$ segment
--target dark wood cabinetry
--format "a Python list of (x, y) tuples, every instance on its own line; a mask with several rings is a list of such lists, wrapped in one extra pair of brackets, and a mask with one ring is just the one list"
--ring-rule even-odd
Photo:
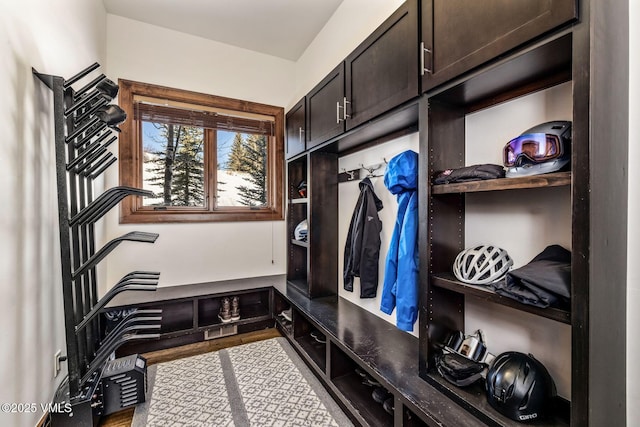
[(421, 41), (424, 47), (423, 54), (422, 90), (427, 91), (438, 85), (480, 65), (497, 58), (513, 49), (577, 18), (577, 0), (546, 0), (536, 1), (488, 0), (482, 1), (460, 0), (422, 0)]
[(419, 95), (418, 62), (418, 0), (408, 0), (396, 11), (345, 59), (345, 81), (347, 105), (346, 131), (351, 129)]
[[(233, 334), (253, 331), (273, 326), (272, 305), (273, 290), (270, 286), (261, 288), (233, 290), (238, 281), (229, 281), (215, 284), (201, 284), (160, 288), (152, 297), (145, 296), (141, 297), (120, 298), (107, 308), (104, 323), (108, 326), (112, 316), (120, 312), (126, 312), (133, 307), (145, 310), (162, 309), (160, 339), (147, 342), (126, 344), (118, 350), (118, 356), (140, 353), (168, 348)], [(223, 322), (219, 316), (223, 298), (238, 297), (240, 315), (240, 319)], [(260, 280), (252, 280), (258, 284)]]
[[(278, 326), (304, 360), (356, 425), (371, 426), (391, 426), (402, 427), (434, 425), (456, 427), (463, 426), (474, 427), (484, 425), (479, 419), (452, 401), (431, 385), (416, 376), (417, 367), (418, 339), (399, 330), (392, 324), (341, 298), (318, 298), (311, 300), (288, 288), (282, 292), (274, 290), (274, 315)], [(363, 382), (363, 375), (380, 384), (391, 393), (394, 400), (394, 414), (387, 413), (381, 404), (373, 400), (372, 394), (374, 387)], [(281, 318), (281, 310), (289, 310), (293, 324)]]
[(408, 0), (397, 10), (371, 35), (313, 89), (306, 95), (306, 113), (307, 149), (311, 149), (344, 133), (351, 130), (412, 99), (419, 95), (419, 72), (418, 28), (419, 16), (417, 0)]
[[(288, 249), (287, 280), (288, 284), (310, 298), (337, 294), (336, 280), (337, 276), (337, 194), (338, 156), (334, 153), (315, 151), (291, 160), (288, 164), (289, 197), (288, 202)], [(307, 222), (307, 238), (303, 240), (296, 239), (295, 229), (305, 218)], [(300, 195), (297, 188), (302, 179), (307, 182), (306, 198)]]
[[(628, 117), (628, 3), (602, 4), (594, 0), (509, 1), (421, 0), (421, 32), (426, 73), (422, 78), (419, 112), (406, 89), (410, 78), (393, 69), (393, 81), (382, 84), (379, 59), (403, 30), (403, 20), (411, 15), (394, 14), (311, 93), (317, 102), (323, 98), (328, 118), (316, 119), (327, 124), (323, 132), (317, 132), (304, 161), (311, 191), (304, 209), (310, 220), (310, 239), (305, 250), (305, 282), (286, 297), (303, 318), (326, 335), (328, 344), (324, 372), (312, 356), (306, 356), (331, 390), (343, 398), (343, 405), (358, 416), (358, 422), (389, 424), (387, 417), (369, 412), (368, 403), (356, 396), (362, 393), (352, 373), (356, 365), (371, 370), (376, 378), (396, 388), (396, 399), (414, 411), (395, 415), (393, 425), (474, 425), (469, 420), (456, 424), (450, 417), (460, 409), (480, 424), (507, 426), (519, 425), (488, 406), (482, 387), (458, 388), (447, 384), (433, 369), (434, 349), (447, 330), (465, 330), (470, 302), (507, 307), (510, 315), (523, 322), (532, 314), (551, 329), (557, 327), (571, 335), (562, 343), (548, 342), (549, 349), (560, 346), (570, 360), (571, 378), (563, 383), (570, 402), (558, 398), (554, 414), (540, 425), (625, 425), (624, 407), (626, 362), (624, 333), (626, 321), (626, 244), (627, 178), (619, 164), (626, 164)], [(315, 247), (314, 237), (336, 228), (335, 180), (338, 154), (356, 151), (406, 129), (420, 130), (420, 157), (420, 327), (415, 353), (381, 325), (339, 299), (308, 298), (317, 276), (324, 274), (321, 286), (337, 288), (337, 244), (333, 233), (327, 246)], [(522, 304), (481, 288), (458, 282), (450, 272), (454, 258), (467, 244), (464, 227), (471, 223), (466, 215), (469, 204), (487, 196), (497, 203), (511, 204), (507, 194), (515, 194), (522, 204), (553, 200), (571, 216), (566, 231), (572, 253), (571, 306), (543, 309)], [(572, 172), (459, 184), (433, 185), (430, 180), (436, 172), (467, 165), (466, 125), (470, 115), (514, 99), (564, 87), (561, 102), (571, 106), (572, 134)], [(388, 348), (411, 369), (412, 362), (423, 383), (436, 390), (444, 409), (434, 409), (429, 402), (411, 394), (422, 387), (418, 384), (394, 385), (395, 373), (375, 364), (393, 362), (376, 358)], [(360, 333), (370, 342), (386, 343), (383, 349), (371, 349), (357, 340)], [(307, 99), (307, 131), (314, 120), (309, 95)], [(366, 317), (371, 323), (361, 330), (353, 326)], [(306, 352), (301, 342), (297, 344), (300, 353)], [(374, 340), (384, 329), (388, 335)], [(613, 372), (604, 366), (620, 367)]]
[(306, 95), (306, 113), (307, 149), (310, 149), (344, 132), (345, 97), (344, 82), (344, 63), (341, 63), (330, 73), (313, 89)]
[(297, 104), (292, 107), (290, 111), (286, 115), (286, 148), (285, 150), (286, 158), (290, 158), (305, 151), (306, 147), (306, 137), (305, 135), (306, 125), (305, 121), (306, 117), (305, 98), (302, 98)]

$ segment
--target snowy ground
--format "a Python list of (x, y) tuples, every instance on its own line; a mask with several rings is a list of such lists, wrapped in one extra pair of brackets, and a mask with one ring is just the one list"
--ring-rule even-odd
[[(248, 179), (250, 174), (223, 170), (217, 170), (218, 184), (218, 206), (223, 207), (245, 206), (239, 203), (240, 198), (238, 193), (237, 187), (245, 185), (250, 186)], [(151, 172), (146, 168), (144, 168), (143, 179), (143, 188), (156, 193), (162, 192), (162, 187), (155, 185), (150, 185), (146, 180), (151, 177)], [(144, 198), (144, 206), (157, 206), (163, 204), (163, 198)]]

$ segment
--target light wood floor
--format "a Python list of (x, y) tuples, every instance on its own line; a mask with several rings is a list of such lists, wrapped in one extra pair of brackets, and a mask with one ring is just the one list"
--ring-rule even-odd
[[(143, 354), (147, 361), (148, 365), (174, 360), (195, 355), (209, 352), (244, 344), (281, 336), (281, 334), (274, 328), (263, 330), (202, 342), (170, 349), (157, 351)], [(103, 418), (100, 424), (101, 427), (130, 427), (132, 422), (134, 409), (132, 408)]]

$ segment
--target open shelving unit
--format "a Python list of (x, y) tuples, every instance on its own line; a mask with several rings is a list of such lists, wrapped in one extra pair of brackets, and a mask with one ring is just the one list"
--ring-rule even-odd
[[(485, 425), (479, 419), (444, 395), (437, 389), (417, 376), (418, 339), (399, 330), (395, 326), (342, 298), (326, 297), (310, 299), (292, 287), (274, 289), (274, 315), (277, 324), (292, 345), (354, 423), (365, 426), (424, 426), (428, 425), (477, 427)], [(372, 398), (373, 387), (364, 385), (362, 377), (356, 371), (356, 367), (378, 382), (391, 393), (394, 399), (394, 414), (390, 414)], [(278, 314), (286, 308), (291, 308), (293, 317), (293, 330), (282, 328)], [(321, 345), (311, 337), (311, 332), (320, 334), (327, 342)]]
[[(470, 331), (473, 321), (497, 328), (496, 335), (507, 334), (512, 321), (533, 337), (528, 341), (545, 349), (563, 388), (562, 398), (555, 399), (553, 415), (540, 425), (586, 425), (625, 424), (625, 410), (612, 414), (611, 408), (624, 406), (617, 397), (625, 396), (625, 368), (611, 372), (606, 366), (625, 366), (627, 176), (621, 165), (628, 163), (628, 57), (628, 3), (606, 4), (593, 0), (563, 0), (533, 3), (525, 8), (517, 2), (490, 5), (442, 0), (421, 0), (420, 95), (404, 101), (365, 123), (307, 146), (307, 151), (289, 159), (289, 167), (305, 161), (310, 193), (306, 202), (290, 201), (289, 227), (295, 226), (295, 206), (305, 206), (309, 221), (308, 248), (287, 240), (290, 254), (286, 297), (300, 313), (325, 330), (330, 347), (324, 381), (362, 425), (370, 423), (349, 395), (358, 394), (350, 373), (332, 373), (332, 356), (379, 373), (375, 362), (389, 361), (364, 354), (351, 335), (359, 329), (336, 326), (353, 318), (342, 309), (348, 305), (340, 298), (329, 301), (311, 290), (318, 285), (336, 289), (339, 281), (334, 262), (338, 255), (333, 228), (337, 225), (334, 180), (338, 170), (331, 162), (316, 170), (313, 161), (323, 155), (347, 155), (417, 130), (420, 140), (419, 220), (420, 308), (419, 340), (401, 348), (411, 356), (402, 359), (409, 368), (413, 356), (417, 373), (424, 384), (436, 390), (447, 413), (457, 414), (449, 403), (472, 414), (480, 425), (519, 426), (490, 407), (478, 387), (465, 390), (446, 385), (434, 368), (434, 355), (449, 330)], [(494, 214), (497, 209), (525, 217), (525, 228), (534, 229), (536, 216), (558, 216), (560, 226), (536, 240), (536, 246), (526, 244), (534, 238), (513, 239), (513, 248), (523, 265), (547, 245), (560, 244), (572, 252), (570, 305), (545, 309), (526, 305), (483, 288), (458, 282), (451, 273), (456, 254), (480, 240), (490, 240), (478, 219)], [(562, 99), (545, 99), (540, 116), (521, 130), (548, 120), (572, 120), (572, 170), (536, 176), (436, 185), (431, 180), (440, 171), (487, 162), (476, 150), (488, 141), (466, 135), (467, 121), (515, 100), (549, 93), (560, 94)], [(418, 399), (395, 380), (394, 373), (387, 370), (378, 378), (393, 388), (396, 398), (421, 421), (404, 411), (394, 417), (394, 425), (446, 424), (473, 425), (469, 419), (457, 424), (425, 400)], [(317, 95), (323, 84), (337, 79), (335, 69), (306, 97)], [(481, 131), (494, 135), (493, 142), (506, 140), (488, 125)], [(328, 236), (331, 244), (319, 250), (318, 240)], [(339, 97), (337, 107), (339, 113), (349, 108)], [(562, 332), (562, 342), (556, 342), (552, 336), (557, 331)], [(339, 322), (323, 310), (339, 312)], [(534, 337), (538, 322), (545, 333)], [(477, 26), (455, 27), (455, 23), (473, 23)], [(382, 343), (384, 339), (371, 337), (371, 342)], [(302, 253), (307, 264), (295, 259)], [(489, 321), (487, 311), (497, 312)], [(410, 389), (422, 389), (413, 382)]]
[(528, 189), (533, 188), (539, 188), (565, 186), (571, 185), (571, 173), (567, 171), (534, 176), (510, 178), (503, 178), (468, 182), (432, 185), (431, 194), (446, 194), (465, 193)]
[[(107, 307), (107, 312), (127, 311), (134, 305), (140, 309), (151, 310), (162, 310), (165, 314), (160, 325), (158, 340), (141, 345), (135, 343), (123, 346), (118, 352), (119, 357), (138, 352), (151, 351), (192, 343), (225, 335), (252, 331), (273, 326), (272, 305), (272, 291), (270, 287), (258, 287), (250, 289), (228, 290), (233, 287), (214, 283), (206, 284), (190, 285), (192, 295), (182, 286), (160, 288), (153, 299), (133, 301), (124, 299)], [(222, 300), (234, 296), (239, 297), (240, 319), (223, 322), (219, 317)]]
[[(420, 376), (490, 425), (518, 425), (502, 415), (487, 403), (483, 387), (458, 388), (450, 385), (435, 370), (434, 357), (447, 332), (466, 329), (466, 304), (472, 300), (509, 307), (514, 310), (510, 315), (518, 317), (518, 312), (526, 312), (572, 326), (573, 343), (582, 339), (583, 330), (578, 326), (584, 321), (571, 307), (557, 308), (539, 308), (499, 295), (485, 287), (469, 285), (456, 280), (451, 271), (455, 258), (460, 251), (468, 247), (465, 237), (465, 211), (470, 199), (466, 195), (475, 192), (474, 201), (488, 193), (526, 192), (525, 201), (544, 200), (548, 188), (567, 187), (578, 193), (588, 184), (571, 172), (558, 172), (543, 175), (449, 184), (434, 185), (425, 179), (419, 190), (419, 199), (428, 201), (420, 205), (421, 222), (429, 225), (420, 229), (420, 247), (427, 249), (420, 253), (420, 262), (426, 274), (421, 274), (421, 295), (425, 295), (420, 312)], [(428, 94), (422, 102), (420, 120), (430, 131), (421, 134), (420, 153), (430, 153), (422, 163), (420, 172), (421, 176), (434, 177), (442, 170), (474, 164), (474, 160), (466, 157), (466, 116), (539, 91), (556, 87), (571, 80), (573, 65), (573, 32), (565, 29), (549, 39), (537, 43), (493, 65)], [(584, 206), (572, 206), (572, 222), (571, 239), (573, 253), (587, 251), (588, 239), (580, 229), (586, 213)], [(554, 404), (555, 412), (545, 425), (569, 425), (569, 403), (559, 397)], [(580, 280), (589, 274), (574, 264), (573, 269), (572, 298), (574, 307), (584, 285)], [(589, 143), (574, 132), (573, 144), (574, 168), (579, 167), (578, 154)], [(579, 388), (574, 385), (582, 381), (574, 371), (572, 401), (578, 403)], [(491, 198), (494, 203), (510, 203), (523, 198)], [(585, 119), (574, 112), (573, 123), (579, 130)], [(573, 366), (579, 366), (584, 355), (573, 352)], [(527, 237), (515, 236), (512, 245), (525, 244)], [(571, 197), (562, 202), (571, 205)], [(551, 207), (547, 204), (542, 204), (547, 209)]]

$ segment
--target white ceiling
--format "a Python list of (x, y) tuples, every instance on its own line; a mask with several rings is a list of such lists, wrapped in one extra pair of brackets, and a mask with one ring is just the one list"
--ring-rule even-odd
[(103, 0), (108, 13), (171, 29), (290, 60), (296, 61), (322, 28), (343, 0)]

